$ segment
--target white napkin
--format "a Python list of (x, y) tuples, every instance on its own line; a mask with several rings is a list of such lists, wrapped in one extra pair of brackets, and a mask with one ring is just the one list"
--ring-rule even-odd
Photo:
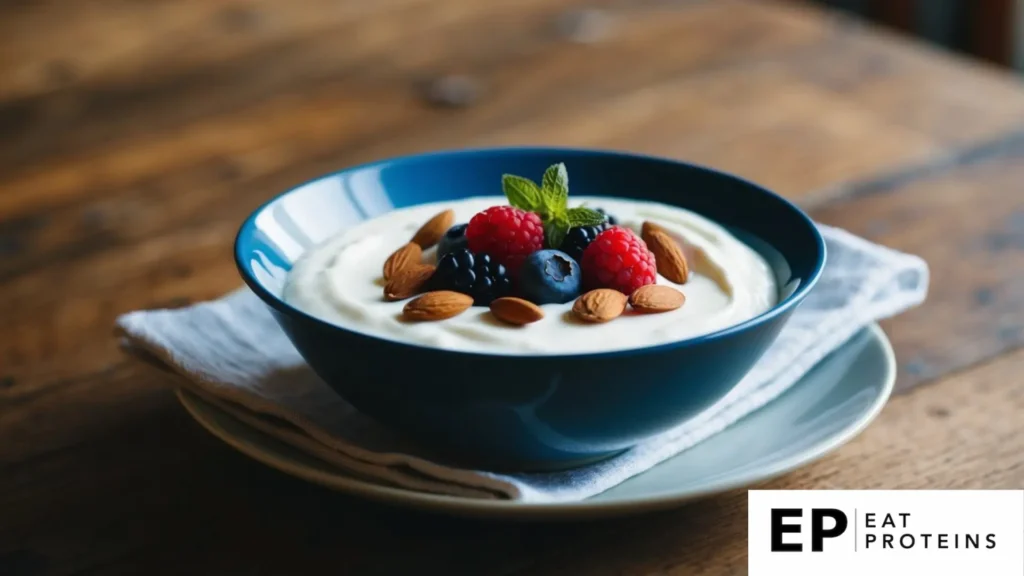
[(116, 324), (126, 350), (176, 374), (175, 382), (225, 410), (241, 420), (347, 472), (408, 489), (477, 498), (502, 498), (530, 502), (565, 502), (588, 498), (652, 467), (720, 431), (778, 396), (833, 350), (873, 321), (895, 315), (925, 300), (929, 274), (924, 260), (885, 248), (835, 228), (818, 225), (827, 242), (827, 264), (822, 278), (791, 318), (770, 350), (728, 396), (694, 419), (645, 442), (616, 457), (572, 471), (529, 474), (503, 474), (446, 467), (419, 456), (415, 446), (356, 411), (313, 374), (271, 316), (265, 304), (245, 287), (215, 301), (172, 310), (138, 311), (121, 316)]

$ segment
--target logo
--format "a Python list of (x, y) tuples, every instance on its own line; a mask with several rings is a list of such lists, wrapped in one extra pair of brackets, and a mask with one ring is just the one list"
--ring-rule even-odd
[[(810, 532), (811, 538), (811, 550), (817, 552), (823, 551), (824, 539), (829, 538), (835, 538), (845, 533), (849, 522), (845, 513), (840, 510), (832, 508), (819, 509), (815, 508), (810, 510), (811, 522)], [(785, 524), (784, 520), (788, 518), (802, 518), (803, 510), (799, 508), (772, 508), (771, 513), (771, 552), (802, 552), (804, 548), (800, 542), (788, 543), (783, 542), (783, 534), (788, 532), (801, 533), (801, 526), (797, 524)], [(831, 519), (833, 523), (831, 528), (825, 529), (825, 519)]]
[(838, 576), (846, 574), (881, 576), (888, 574), (984, 574), (988, 576), (1024, 576), (1024, 491), (750, 491), (748, 498), (749, 575), (753, 576), (779, 574), (796, 576), (826, 574)]

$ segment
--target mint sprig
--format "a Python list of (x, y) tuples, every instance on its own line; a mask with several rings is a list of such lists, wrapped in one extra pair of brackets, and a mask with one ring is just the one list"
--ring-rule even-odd
[(575, 227), (599, 225), (605, 221), (605, 216), (595, 210), (584, 207), (568, 208), (568, 174), (563, 162), (551, 166), (544, 172), (540, 186), (527, 178), (508, 174), (503, 175), (502, 180), (503, 192), (511, 205), (522, 210), (538, 213), (544, 226), (545, 243), (548, 248), (559, 248), (570, 228)]

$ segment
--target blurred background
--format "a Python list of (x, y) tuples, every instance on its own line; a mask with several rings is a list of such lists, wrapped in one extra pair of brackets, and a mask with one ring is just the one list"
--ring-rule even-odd
[(1021, 38), (1024, 19), (1024, 3), (1020, 0), (816, 0), (821, 4), (874, 21), (956, 51), (961, 52), (1001, 65), (1018, 69), (1024, 68), (1024, 43)]
[[(1021, 67), (1023, 0), (0, 0), (0, 280), (189, 228), (202, 229), (217, 260), (217, 285), (201, 284), (210, 296), (238, 281), (221, 255), (243, 215), (274, 193), (343, 165), (431, 149), (533, 143), (612, 148), (676, 157), (733, 171), (795, 197), (820, 190), (826, 198), (843, 182), (887, 172), (985, 141), (1023, 117), (1015, 83), (1002, 73)], [(82, 310), (73, 314), (106, 322), (114, 310)], [(177, 291), (139, 304), (180, 303)]]

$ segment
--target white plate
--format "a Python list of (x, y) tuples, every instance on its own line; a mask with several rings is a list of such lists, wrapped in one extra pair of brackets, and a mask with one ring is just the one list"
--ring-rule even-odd
[(896, 373), (894, 356), (888, 339), (877, 325), (870, 326), (836, 351), (776, 400), (721, 433), (647, 471), (587, 500), (567, 503), (521, 503), (513, 501), (482, 500), (422, 493), (386, 486), (348, 475), (252, 428), (187, 391), (179, 390), (179, 399), (192, 416), (210, 432), (244, 454), (281, 471), (356, 496), (381, 502), (453, 514), (503, 518), (568, 519), (622, 515), (674, 507), (690, 500), (764, 481), (792, 470), (824, 456), (856, 436), (876, 417), (891, 393)]

